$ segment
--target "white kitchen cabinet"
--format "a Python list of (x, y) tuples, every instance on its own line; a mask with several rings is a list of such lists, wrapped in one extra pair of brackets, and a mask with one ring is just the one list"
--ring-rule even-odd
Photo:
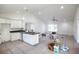
[(11, 28), (23, 28), (23, 24), (21, 20), (12, 20), (10, 21), (11, 25)]
[(10, 34), (11, 40), (12, 41), (18, 40), (22, 40), (21, 33), (17, 32), (12, 33)]
[(5, 42), (10, 40), (10, 31), (9, 33), (10, 29), (10, 24), (2, 23), (0, 25), (0, 43)]
[(23, 41), (31, 45), (35, 45), (39, 43), (39, 34), (32, 34), (34, 35), (30, 34), (23, 33)]

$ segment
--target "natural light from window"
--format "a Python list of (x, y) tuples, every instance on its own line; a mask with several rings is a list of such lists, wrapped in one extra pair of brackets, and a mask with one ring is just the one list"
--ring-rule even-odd
[(48, 27), (48, 31), (53, 32), (57, 32), (57, 24), (49, 24)]

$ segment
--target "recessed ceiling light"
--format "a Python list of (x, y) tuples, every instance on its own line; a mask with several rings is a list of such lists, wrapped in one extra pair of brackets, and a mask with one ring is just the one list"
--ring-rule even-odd
[(28, 8), (24, 7), (24, 11), (25, 10)]
[(25, 12), (26, 10), (28, 13), (29, 9), (25, 7), (23, 8)]
[(62, 9), (64, 9), (64, 6), (59, 7)]
[(24, 20), (25, 18), (26, 17), (21, 18)]
[(37, 13), (40, 15), (43, 13), (39, 12)]

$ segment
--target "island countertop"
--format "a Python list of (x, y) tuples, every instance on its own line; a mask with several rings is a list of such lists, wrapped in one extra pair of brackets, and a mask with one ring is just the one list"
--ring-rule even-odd
[(32, 32), (27, 32), (24, 30), (11, 30), (10, 33), (21, 33), (33, 35), (38, 34), (40, 33)]

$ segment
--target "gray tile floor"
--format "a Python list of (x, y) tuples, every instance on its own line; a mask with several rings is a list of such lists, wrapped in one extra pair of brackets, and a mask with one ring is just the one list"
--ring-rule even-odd
[[(32, 46), (24, 42), (20, 41), (16, 40), (18, 41), (8, 42), (6, 42), (2, 44), (0, 44), (0, 54), (53, 54), (53, 52), (49, 50), (47, 46), (48, 44), (51, 40), (47, 39), (45, 40), (41, 39), (39, 44), (38, 44), (34, 46)], [(69, 52), (69, 54), (73, 53), (71, 54), (75, 53), (78, 54), (79, 53), (78, 49), (79, 51), (79, 46), (78, 48), (79, 45), (77, 44), (76, 43), (73, 39), (73, 37), (71, 36), (65, 36), (66, 42), (67, 40), (67, 45), (69, 48), (68, 54)], [(63, 40), (61, 40), (62, 42), (63, 44)]]

